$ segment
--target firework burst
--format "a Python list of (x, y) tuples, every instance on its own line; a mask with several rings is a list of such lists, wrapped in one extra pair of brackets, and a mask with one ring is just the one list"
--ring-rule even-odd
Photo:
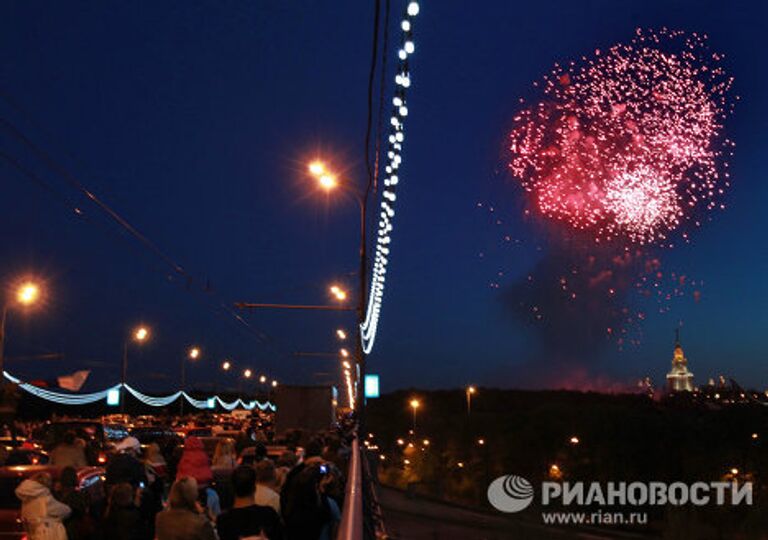
[(511, 138), (511, 172), (533, 196), (534, 205), (543, 216), (591, 233), (597, 242), (617, 240), (638, 244), (665, 243), (676, 229), (687, 238), (686, 224), (700, 225), (701, 212), (723, 207), (722, 196), (729, 183), (727, 156), (731, 154), (733, 143), (720, 135), (724, 121), (733, 108), (729, 96), (732, 82), (721, 65), (722, 56), (708, 51), (706, 36), (663, 29), (657, 32), (638, 31), (629, 44), (620, 44), (564, 67), (558, 65), (535, 86), (543, 88), (544, 97), (537, 104), (527, 107), (515, 117)]

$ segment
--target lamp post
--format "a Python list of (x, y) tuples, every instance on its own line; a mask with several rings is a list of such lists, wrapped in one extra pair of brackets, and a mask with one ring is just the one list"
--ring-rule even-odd
[[(357, 311), (358, 319), (358, 327), (364, 320), (367, 301), (367, 252), (366, 229), (367, 202), (370, 186), (369, 184), (364, 192), (350, 189), (346, 191), (354, 195), (360, 209), (359, 286), (358, 302), (355, 308), (348, 307), (343, 305), (306, 305), (242, 302), (234, 303), (235, 307), (241, 309), (282, 309), (324, 311)], [(321, 161), (313, 161), (308, 166), (308, 172), (316, 181), (320, 189), (329, 192), (341, 186), (337, 176)], [(361, 333), (358, 328), (356, 332), (357, 336), (357, 360), (359, 369), (356, 373), (358, 381), (354, 382), (356, 388), (359, 384), (359, 380), (363, 380), (366, 372), (366, 357), (363, 346)], [(329, 292), (336, 301), (342, 302), (348, 298), (347, 292), (338, 285), (332, 285)], [(364, 406), (360, 406), (358, 412), (359, 425), (364, 424)], [(338, 336), (342, 339), (347, 336), (343, 331)]]
[[(229, 372), (232, 367), (232, 363), (229, 359), (222, 360), (221, 369), (225, 373)], [(220, 374), (217, 374), (215, 388), (215, 393), (219, 392), (220, 382)]]
[(4, 357), (5, 331), (8, 311), (13, 306), (29, 307), (34, 304), (39, 300), (41, 293), (40, 287), (36, 282), (27, 280), (19, 284), (14, 293), (12, 299), (4, 299), (0, 312), (0, 387), (4, 382)]
[(420, 402), (416, 399), (412, 399), (409, 404), (412, 409), (413, 415), (413, 421), (412, 428), (414, 436), (415, 436), (416, 432), (416, 428), (417, 412), (420, 406)]
[[(347, 189), (354, 197), (359, 206), (360, 214), (359, 278), (358, 311), (358, 329), (355, 333), (357, 337), (357, 358), (359, 369), (359, 375), (356, 379), (355, 384), (356, 388), (360, 386), (360, 381), (365, 380), (366, 368), (366, 355), (363, 346), (361, 333), (359, 327), (364, 322), (367, 299), (367, 239), (366, 235), (367, 203), (370, 184), (368, 184), (364, 192), (353, 189)], [(320, 188), (329, 192), (340, 186), (336, 174), (329, 170), (326, 164), (321, 161), (316, 160), (308, 165), (309, 172), (317, 181)], [(360, 426), (364, 425), (365, 397), (359, 401), (358, 412), (358, 419)]]
[(467, 411), (468, 417), (471, 413), (471, 401), (472, 395), (476, 393), (476, 388), (471, 385), (466, 388), (466, 393)]
[[(201, 353), (200, 349), (196, 346), (192, 346), (189, 350), (186, 357), (182, 357), (181, 362), (181, 391), (184, 392), (186, 388), (186, 366), (187, 360), (194, 361), (200, 357)], [(180, 395), (180, 416), (183, 416), (184, 412), (184, 402), (186, 398), (182, 395)]]
[(122, 365), (121, 388), (121, 412), (125, 412), (125, 399), (126, 395), (125, 386), (127, 382), (128, 356), (129, 343), (132, 340), (140, 344), (146, 341), (149, 337), (149, 331), (147, 327), (143, 326), (138, 326), (132, 333), (130, 338), (124, 342)]

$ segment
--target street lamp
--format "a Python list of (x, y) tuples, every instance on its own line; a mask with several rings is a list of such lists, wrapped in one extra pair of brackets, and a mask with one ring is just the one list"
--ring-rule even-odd
[(40, 290), (38, 284), (28, 281), (20, 285), (17, 291), (17, 301), (21, 304), (27, 306), (36, 302), (40, 295)]
[(232, 365), (230, 361), (226, 360), (222, 363), (221, 369), (225, 371), (229, 371), (231, 369)]
[(246, 379), (250, 379), (252, 376), (252, 370), (250, 369), (245, 369), (243, 373), (243, 375)]
[[(181, 390), (183, 393), (186, 389), (186, 367), (187, 359), (191, 361), (195, 361), (200, 358), (201, 354), (200, 348), (196, 346), (192, 346), (188, 351), (186, 358), (182, 357), (181, 362)], [(184, 398), (183, 394), (180, 398), (180, 415), (183, 416), (184, 410)]]
[(476, 388), (471, 385), (466, 388), (467, 413), (469, 416), (471, 412), (471, 399), (472, 395), (476, 393)]
[(415, 435), (416, 430), (416, 426), (417, 412), (420, 406), (420, 402), (416, 399), (412, 399), (409, 404), (412, 409), (413, 415), (413, 426), (412, 428)]
[(332, 285), (329, 289), (330, 294), (338, 301), (342, 301), (346, 300), (347, 296), (347, 292), (337, 285)]
[[(315, 160), (308, 164), (309, 173), (316, 181), (320, 187), (327, 192), (340, 188), (346, 192), (353, 195), (359, 207), (360, 213), (360, 235), (359, 258), (359, 291), (357, 300), (358, 324), (362, 324), (364, 319), (367, 300), (367, 243), (366, 239), (367, 203), (371, 186), (370, 181), (363, 190), (356, 190), (346, 182), (340, 182), (335, 172), (330, 170), (326, 163), (319, 160)], [(363, 347), (362, 336), (360, 332), (356, 332), (358, 350), (357, 359), (359, 370), (357, 377), (364, 380), (366, 369), (366, 357)], [(347, 296), (346, 291), (341, 290), (337, 285), (331, 291), (338, 301), (344, 301)], [(358, 412), (358, 418), (360, 426), (364, 426), (364, 406)], [(364, 405), (365, 401), (360, 401)]]
[(347, 336), (346, 332), (342, 329), (337, 329), (336, 332), (337, 337), (341, 340), (346, 340)]
[(131, 341), (141, 344), (148, 340), (150, 336), (150, 331), (146, 326), (140, 325), (133, 330), (129, 339), (124, 342), (123, 358), (122, 365), (122, 376), (121, 380), (122, 384), (121, 389), (122, 394), (121, 403), (121, 411), (124, 412), (125, 408), (125, 386), (127, 382), (128, 358), (129, 345)]
[(4, 381), (4, 353), (5, 331), (8, 310), (15, 305), (23, 308), (31, 306), (39, 301), (41, 294), (40, 284), (30, 280), (26, 280), (17, 285), (13, 295), (13, 301), (4, 298), (0, 310), (0, 386)]

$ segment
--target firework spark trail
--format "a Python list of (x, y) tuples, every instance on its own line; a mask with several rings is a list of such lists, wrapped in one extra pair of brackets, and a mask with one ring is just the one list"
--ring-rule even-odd
[(732, 153), (733, 142), (721, 136), (722, 123), (733, 107), (729, 95), (732, 82), (720, 64), (722, 56), (708, 51), (705, 35), (663, 29), (657, 32), (638, 31), (629, 44), (621, 44), (565, 67), (558, 65), (542, 80), (544, 99), (517, 114), (511, 134), (511, 172), (534, 197), (535, 206), (543, 216), (565, 223), (575, 229), (589, 231), (597, 242), (616, 240), (639, 244), (664, 243), (672, 230), (682, 229), (682, 237), (687, 238), (686, 222), (698, 226), (700, 211), (722, 207), (721, 197), (729, 184), (727, 157)]

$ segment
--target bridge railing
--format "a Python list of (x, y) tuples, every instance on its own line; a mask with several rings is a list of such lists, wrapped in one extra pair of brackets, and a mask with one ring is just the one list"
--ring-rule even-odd
[(362, 540), (364, 527), (363, 498), (363, 483), (361, 457), (358, 438), (355, 438), (352, 443), (347, 480), (344, 504), (337, 540)]

